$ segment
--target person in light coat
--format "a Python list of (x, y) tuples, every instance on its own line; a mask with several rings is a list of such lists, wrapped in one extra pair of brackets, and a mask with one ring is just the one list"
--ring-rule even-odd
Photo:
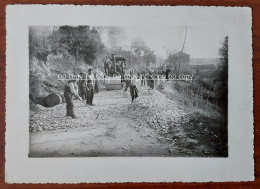
[(92, 106), (93, 106), (94, 90), (95, 82), (95, 78), (92, 72), (94, 71), (91, 69), (88, 70), (87, 83), (86, 89), (87, 93), (87, 104), (88, 104)]
[(139, 92), (137, 88), (137, 84), (136, 86), (137, 82), (137, 76), (135, 75), (131, 75), (130, 90), (130, 94), (132, 98), (132, 103), (138, 96), (138, 92)]
[(78, 93), (76, 89), (76, 80), (69, 80), (66, 85), (64, 91), (64, 97), (67, 104), (66, 107), (66, 116), (69, 116), (73, 118), (74, 119), (76, 119), (75, 112), (74, 114), (74, 109), (73, 96), (79, 95), (78, 94)]

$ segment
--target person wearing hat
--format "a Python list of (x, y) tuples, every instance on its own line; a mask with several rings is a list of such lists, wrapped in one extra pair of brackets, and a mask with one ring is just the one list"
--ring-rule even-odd
[(93, 105), (94, 91), (95, 79), (93, 73), (92, 74), (93, 70), (91, 69), (88, 70), (87, 83), (86, 87), (87, 95), (87, 104), (91, 105), (92, 107)]
[(66, 109), (66, 116), (70, 116), (71, 117), (74, 119), (76, 119), (76, 117), (74, 112), (74, 108), (73, 99), (72, 99), (74, 95), (78, 95), (76, 90), (75, 87), (76, 80), (69, 80), (65, 86), (64, 93), (64, 97), (67, 104)]

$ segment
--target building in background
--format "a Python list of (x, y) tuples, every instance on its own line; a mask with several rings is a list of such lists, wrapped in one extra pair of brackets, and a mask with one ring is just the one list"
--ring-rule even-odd
[(166, 69), (170, 69), (172, 73), (189, 73), (190, 71), (190, 55), (182, 52), (177, 52), (179, 53), (171, 54), (169, 55), (168, 59), (168, 63), (166, 67)]

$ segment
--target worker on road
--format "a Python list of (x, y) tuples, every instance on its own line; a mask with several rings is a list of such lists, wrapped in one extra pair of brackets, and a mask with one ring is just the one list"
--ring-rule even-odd
[(169, 81), (169, 76), (171, 72), (170, 68), (169, 70), (168, 68), (166, 71), (166, 80)]
[(132, 103), (138, 96), (138, 92), (139, 92), (136, 85), (137, 79), (138, 78), (134, 75), (131, 75), (130, 91), (130, 94), (132, 98)]
[(145, 79), (145, 72), (141, 72), (141, 86), (145, 86), (145, 82), (146, 84)]
[(149, 71), (149, 75), (147, 77), (147, 85), (151, 88), (149, 89), (154, 89), (154, 80), (153, 76)]
[(158, 75), (157, 71), (154, 71), (153, 75), (154, 87), (156, 89), (158, 85)]
[(76, 119), (76, 117), (74, 113), (74, 106), (72, 97), (79, 94), (78, 93), (76, 90), (76, 85), (75, 87), (76, 80), (69, 80), (66, 85), (64, 90), (64, 94), (65, 100), (67, 104), (66, 108), (66, 112), (67, 112), (66, 116), (69, 116), (73, 118), (74, 119)]
[(79, 90), (80, 88), (79, 92), (80, 90), (80, 95), (83, 101), (86, 101), (87, 100), (86, 87), (86, 73), (81, 73), (81, 79), (79, 81)]
[(99, 82), (97, 78), (97, 74), (95, 72), (94, 76), (95, 80), (95, 87), (94, 85), (95, 93), (98, 94), (99, 92)]
[(93, 105), (94, 91), (95, 79), (93, 74), (93, 70), (91, 69), (88, 70), (87, 83), (86, 89), (87, 93), (87, 104), (91, 105), (92, 107)]

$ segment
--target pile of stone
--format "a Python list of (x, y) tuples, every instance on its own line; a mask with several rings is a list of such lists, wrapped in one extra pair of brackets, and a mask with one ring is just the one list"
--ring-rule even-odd
[(126, 116), (130, 118), (135, 120), (131, 126), (137, 128), (147, 126), (152, 128), (156, 130), (159, 134), (164, 134), (168, 133), (168, 129), (171, 127), (176, 127), (188, 121), (188, 117), (184, 111), (179, 107), (175, 101), (169, 99), (163, 94), (157, 90), (146, 91), (139, 88), (140, 95), (133, 104), (127, 106), (126, 110), (124, 112)]
[(75, 106), (77, 106), (77, 108), (75, 108), (75, 114), (77, 115), (77, 119), (73, 119), (70, 117), (66, 117), (66, 104), (61, 104), (54, 107), (49, 108), (45, 108), (45, 110), (37, 112), (37, 113), (30, 116), (30, 124), (29, 129), (31, 133), (38, 132), (47, 131), (59, 129), (73, 128), (94, 126), (93, 116), (94, 118), (95, 116), (88, 108), (81, 104), (81, 102), (75, 101)]
[(33, 103), (30, 99), (29, 103), (30, 101), (30, 113), (32, 114), (39, 113), (37, 112), (42, 111), (46, 109), (46, 108), (39, 104), (37, 104)]

